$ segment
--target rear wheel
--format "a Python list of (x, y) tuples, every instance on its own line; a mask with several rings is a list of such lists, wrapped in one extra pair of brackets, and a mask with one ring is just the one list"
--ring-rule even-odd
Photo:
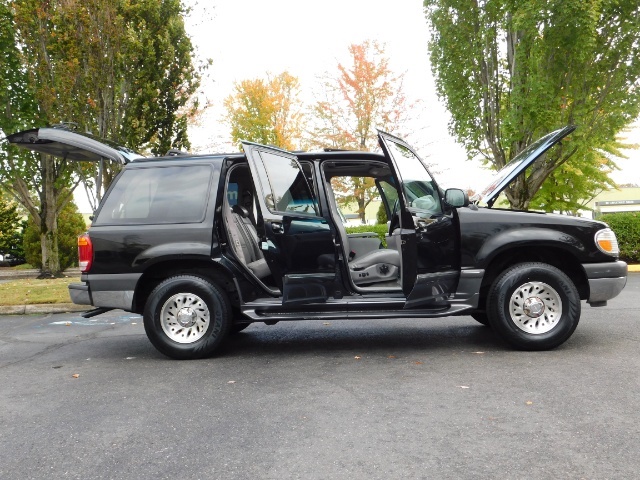
[(210, 356), (219, 346), (228, 332), (231, 325), (231, 308), (226, 293), (219, 287), (202, 278), (188, 275), (182, 275), (166, 279), (153, 290), (145, 306), (144, 315), (144, 325), (147, 336), (154, 346), (165, 355), (177, 359), (194, 359)]
[(491, 327), (513, 346), (525, 350), (544, 350), (554, 348), (563, 343), (572, 335), (579, 322), (581, 308), (579, 295), (574, 284), (562, 271), (548, 264), (533, 262), (515, 265), (504, 272), (493, 282), (487, 301), (487, 313)]

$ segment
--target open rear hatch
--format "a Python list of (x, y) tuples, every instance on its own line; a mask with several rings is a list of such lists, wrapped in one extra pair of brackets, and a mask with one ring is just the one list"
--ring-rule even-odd
[(63, 128), (47, 127), (22, 131), (8, 136), (6, 140), (15, 145), (37, 152), (76, 161), (99, 161), (103, 159), (107, 159), (123, 165), (136, 158), (142, 158), (139, 154), (131, 150), (104, 139), (97, 139), (90, 135), (73, 132)]

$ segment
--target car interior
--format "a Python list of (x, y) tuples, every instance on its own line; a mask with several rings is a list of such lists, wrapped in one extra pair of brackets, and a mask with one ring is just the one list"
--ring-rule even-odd
[[(348, 259), (349, 277), (353, 288), (358, 291), (400, 291), (401, 256), (398, 247), (399, 229), (395, 228), (386, 235), (386, 247), (375, 232), (347, 233), (338, 205), (339, 198), (331, 184), (331, 179), (335, 177), (370, 177), (376, 180), (380, 196), (384, 198), (388, 210), (393, 209), (393, 205), (388, 205), (393, 199), (386, 190), (393, 189), (390, 169), (385, 163), (368, 161), (344, 162), (324, 161), (323, 166), (323, 183), (325, 187), (331, 215), (341, 240), (343, 258)], [(255, 190), (249, 166), (245, 164), (233, 166), (228, 175), (223, 210), (223, 216), (231, 248), (236, 256), (252, 276), (273, 293), (279, 293), (269, 268), (260, 247), (258, 234), (256, 229), (257, 207), (255, 200)], [(318, 262), (335, 269), (335, 256), (327, 254), (318, 256)], [(303, 172), (315, 192), (314, 183), (311, 165), (303, 163)], [(383, 182), (387, 186), (383, 189), (378, 182)]]
[(379, 182), (384, 181), (390, 186), (392, 176), (388, 165), (380, 162), (365, 161), (355, 162), (344, 162), (324, 161), (323, 166), (324, 184), (330, 206), (331, 214), (341, 239), (344, 258), (348, 259), (348, 265), (351, 282), (356, 289), (362, 291), (401, 290), (400, 276), (401, 266), (401, 258), (397, 240), (400, 232), (398, 228), (386, 234), (386, 246), (382, 245), (376, 233), (354, 233), (348, 234), (339, 213), (338, 200), (339, 196), (333, 186), (331, 180), (336, 177), (368, 177), (374, 180), (378, 188), (378, 193), (387, 206), (388, 200)]
[(254, 199), (255, 190), (248, 165), (235, 165), (229, 173), (223, 204), (223, 217), (232, 250), (238, 259), (257, 280), (266, 288), (274, 293), (280, 292), (273, 281), (272, 275), (259, 244), (259, 239), (256, 228), (256, 207)]

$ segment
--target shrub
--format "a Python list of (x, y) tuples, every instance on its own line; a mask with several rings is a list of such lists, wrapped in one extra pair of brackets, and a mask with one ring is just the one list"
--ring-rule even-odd
[(640, 263), (640, 212), (623, 212), (621, 213), (613, 213), (601, 215), (598, 220), (606, 222), (616, 234), (620, 249), (620, 258), (629, 263)]
[[(78, 265), (77, 248), (77, 236), (87, 230), (85, 222), (82, 215), (78, 213), (76, 205), (71, 202), (60, 212), (58, 219), (58, 245), (60, 265), (62, 270)], [(24, 233), (24, 245), (25, 257), (28, 263), (39, 269), (42, 267), (42, 259), (40, 237), (39, 230), (30, 215)]]
[(374, 225), (362, 225), (350, 227), (345, 225), (345, 230), (349, 233), (361, 233), (372, 232), (377, 234), (381, 241), (382, 245), (386, 247), (386, 241), (385, 236), (388, 232), (386, 224), (378, 224)]
[(0, 190), (0, 254), (10, 254), (15, 257), (24, 258), (24, 252), (22, 247), (23, 241), (23, 232), (24, 228), (21, 224), (17, 205), (13, 202), (6, 201)]
[(383, 202), (381, 202), (378, 210), (376, 216), (377, 224), (385, 224), (388, 220), (385, 206)]

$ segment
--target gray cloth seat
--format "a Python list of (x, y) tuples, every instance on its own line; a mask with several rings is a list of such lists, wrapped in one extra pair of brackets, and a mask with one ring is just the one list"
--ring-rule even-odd
[(401, 262), (401, 258), (399, 252), (393, 249), (379, 249), (351, 258), (351, 251), (349, 245), (349, 238), (342, 222), (337, 213), (337, 205), (329, 184), (327, 188), (328, 193), (327, 198), (330, 204), (331, 213), (341, 238), (343, 249), (344, 257), (348, 259), (348, 266), (352, 280), (356, 285), (371, 284), (378, 282), (386, 282), (396, 280), (399, 276)]
[(233, 246), (234, 251), (240, 260), (257, 278), (262, 279), (270, 275), (271, 272), (259, 246), (259, 241), (256, 228), (251, 221), (248, 212), (245, 208), (235, 204), (230, 211), (226, 211), (228, 230)]

